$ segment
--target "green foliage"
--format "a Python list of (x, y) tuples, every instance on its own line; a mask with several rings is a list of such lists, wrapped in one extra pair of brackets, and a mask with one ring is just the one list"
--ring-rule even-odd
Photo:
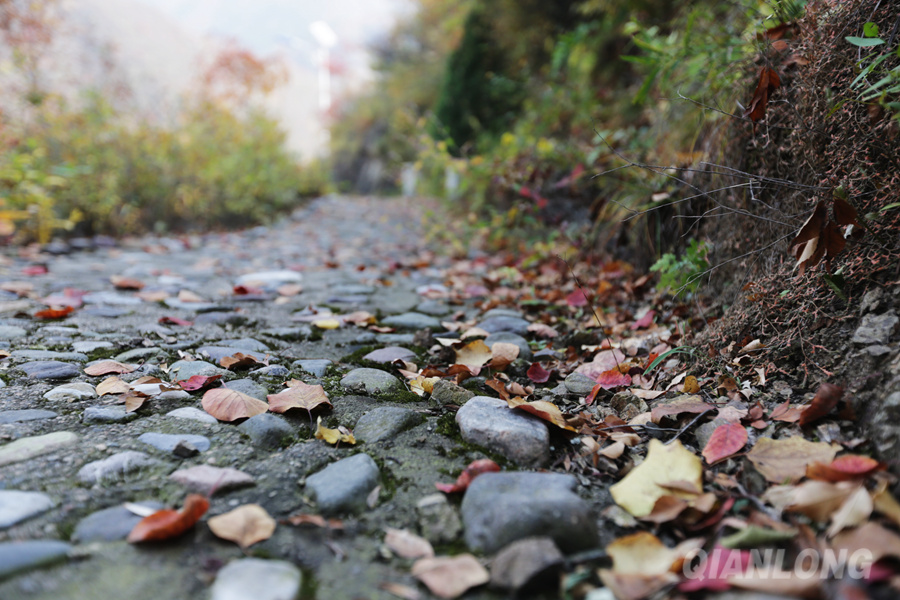
[(702, 275), (709, 267), (707, 256), (709, 252), (709, 246), (704, 242), (692, 239), (680, 258), (671, 253), (666, 253), (651, 266), (651, 271), (659, 272), (660, 278), (656, 288), (661, 291), (671, 291), (677, 294), (684, 290), (694, 293), (699, 289)]
[(858, 91), (857, 100), (864, 102), (876, 101), (900, 118), (900, 61), (894, 60), (900, 57), (900, 44), (894, 49), (884, 48), (875, 57), (871, 54), (878, 47), (885, 45), (886, 41), (879, 36), (879, 26), (873, 22), (866, 22), (863, 28), (863, 37), (851, 36), (844, 37), (847, 42), (860, 49), (860, 53), (869, 49), (869, 53), (858, 62), (860, 72), (849, 88)]
[[(235, 227), (262, 222), (296, 205), (304, 184), (312, 187), (307, 192), (319, 191), (324, 182), (310, 177), (304, 183), (294, 157), (284, 150), (284, 135), (274, 122), (258, 111), (240, 115), (212, 101), (198, 101), (187, 108), (176, 126), (168, 128), (131, 120), (116, 112), (104, 98), (92, 93), (78, 109), (60, 101), (43, 103), (34, 125), (28, 129), (27, 144), (8, 151), (4, 158), (14, 164), (31, 156), (29, 168), (44, 178), (44, 185), (31, 190), (31, 201), (13, 195), (11, 207), (38, 206), (49, 215), (80, 217), (78, 227), (83, 234), (106, 233), (115, 234), (173, 230), (180, 231), (216, 227)], [(51, 194), (47, 182), (62, 182), (48, 177), (61, 175), (66, 185), (55, 185)], [(45, 224), (38, 238), (45, 239), (49, 233)], [(34, 189), (46, 190), (43, 196)]]

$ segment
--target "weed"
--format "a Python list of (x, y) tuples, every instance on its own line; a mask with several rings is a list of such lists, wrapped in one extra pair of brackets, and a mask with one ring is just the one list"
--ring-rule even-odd
[(694, 293), (699, 289), (701, 276), (709, 267), (708, 254), (710, 249), (708, 244), (692, 239), (682, 256), (678, 259), (673, 253), (666, 253), (650, 267), (651, 271), (659, 272), (660, 280), (657, 285), (657, 289), (661, 291), (669, 290), (678, 293), (684, 290)]

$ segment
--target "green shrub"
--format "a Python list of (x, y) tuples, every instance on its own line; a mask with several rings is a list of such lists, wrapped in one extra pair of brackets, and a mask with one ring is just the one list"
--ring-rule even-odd
[(694, 293), (699, 289), (702, 276), (710, 266), (708, 260), (709, 246), (704, 242), (700, 242), (693, 238), (680, 258), (671, 253), (666, 253), (655, 263), (650, 267), (651, 271), (659, 272), (660, 279), (657, 285), (657, 290), (674, 292), (675, 296), (683, 291)]

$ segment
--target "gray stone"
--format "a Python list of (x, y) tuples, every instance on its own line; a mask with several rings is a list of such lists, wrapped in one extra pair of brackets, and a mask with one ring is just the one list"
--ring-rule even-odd
[(208, 450), (210, 446), (210, 440), (205, 436), (186, 434), (165, 434), (153, 432), (147, 432), (138, 437), (138, 440), (165, 452), (173, 452), (178, 444), (182, 442), (186, 442), (191, 444), (201, 452)]
[(491, 397), (479, 396), (470, 400), (456, 412), (456, 420), (464, 440), (500, 454), (519, 465), (528, 466), (543, 466), (549, 459), (549, 431), (541, 420), (529, 414), (511, 410), (505, 401)]
[(330, 514), (365, 510), (368, 495), (378, 484), (380, 473), (375, 461), (368, 454), (357, 454), (334, 463), (307, 478), (306, 487), (316, 502), (321, 513)]
[(14, 463), (26, 460), (70, 446), (76, 443), (79, 438), (75, 433), (64, 431), (37, 436), (21, 438), (0, 447), (0, 466)]
[(283, 379), (288, 377), (291, 375), (290, 370), (282, 365), (269, 365), (249, 372), (251, 375), (255, 375), (259, 377), (278, 378)]
[(72, 344), (72, 347), (75, 352), (82, 353), (89, 353), (97, 351), (97, 350), (113, 348), (114, 346), (113, 342), (101, 341), (77, 341)]
[(880, 287), (876, 287), (866, 292), (860, 302), (860, 314), (865, 314), (871, 312), (877, 311), (881, 304), (884, 296), (884, 290)]
[(239, 379), (225, 383), (225, 387), (245, 394), (265, 402), (267, 401), (268, 389), (262, 385), (250, 379)]
[(380, 333), (375, 335), (375, 342), (388, 345), (392, 345), (415, 344), (415, 335), (411, 333), (407, 334), (387, 333)]
[(52, 411), (35, 409), (25, 409), (19, 410), (0, 411), (0, 425), (21, 422), (46, 419), (56, 417), (57, 413)]
[(291, 369), (300, 370), (316, 377), (324, 377), (326, 370), (334, 363), (330, 360), (326, 359), (303, 359), (292, 362)]
[(142, 304), (143, 301), (137, 297), (109, 291), (103, 291), (99, 292), (94, 292), (84, 295), (82, 299), (85, 304), (102, 304), (114, 306), (130, 306)]
[(564, 558), (552, 539), (547, 537), (535, 537), (522, 539), (512, 543), (501, 551), (491, 563), (491, 586), (512, 591), (517, 591), (526, 587), (535, 580), (543, 578), (561, 568)]
[(197, 349), (197, 353), (209, 355), (210, 359), (218, 363), (223, 357), (232, 356), (238, 353), (253, 357), (260, 361), (265, 361), (270, 354), (263, 352), (258, 352), (250, 350), (245, 350), (240, 348), (223, 346), (203, 346)]
[(873, 346), (868, 346), (863, 350), (869, 355), (877, 358), (891, 353), (892, 349), (889, 347), (881, 345), (871, 345)]
[(12, 490), (0, 490), (0, 529), (5, 529), (17, 523), (51, 509), (54, 504), (50, 497), (42, 493)]
[(378, 442), (392, 438), (398, 434), (424, 422), (424, 416), (416, 411), (399, 407), (378, 407), (364, 414), (358, 421), (354, 429), (354, 436), (359, 440), (370, 443)]
[(115, 356), (114, 359), (122, 363), (141, 362), (152, 358), (163, 357), (166, 355), (166, 351), (158, 347), (142, 347), (140, 348), (134, 348), (121, 353)]
[(122, 423), (136, 419), (138, 415), (133, 412), (128, 412), (125, 406), (121, 405), (114, 405), (110, 406), (94, 406), (86, 408), (83, 413), (82, 418), (83, 422), (87, 424)]
[(243, 558), (231, 562), (219, 571), (210, 591), (210, 600), (293, 600), (299, 596), (302, 582), (301, 570), (288, 561)]
[(437, 300), (430, 299), (422, 302), (415, 307), (415, 312), (432, 316), (438, 317), (446, 315), (451, 312), (451, 308), (444, 302)]
[(501, 315), (488, 317), (476, 325), (490, 334), (505, 332), (510, 332), (523, 336), (527, 335), (528, 331), (529, 322), (519, 317)]
[(416, 357), (415, 353), (407, 348), (392, 346), (372, 351), (362, 358), (368, 361), (384, 364), (391, 363), (396, 360), (413, 361)]
[(519, 311), (513, 309), (503, 308), (495, 308), (490, 310), (489, 310), (482, 315), (482, 319), (486, 319), (498, 317), (522, 318), (523, 314)]
[(445, 379), (441, 379), (434, 384), (431, 396), (432, 400), (442, 405), (451, 404), (459, 406), (463, 405), (477, 394)]
[(432, 316), (413, 312), (409, 312), (398, 315), (391, 316), (382, 320), (383, 325), (400, 329), (424, 329), (429, 328), (433, 330), (439, 330), (443, 329), (438, 319)]
[(261, 287), (272, 286), (277, 287), (283, 284), (290, 283), (300, 283), (302, 280), (302, 276), (299, 272), (287, 270), (273, 270), (246, 274), (239, 277), (235, 280), (235, 285), (253, 287)]
[(852, 342), (862, 345), (887, 344), (900, 322), (900, 318), (892, 312), (888, 312), (880, 315), (869, 314), (863, 317), (859, 326), (852, 337)]
[(495, 343), (510, 343), (516, 345), (520, 351), (518, 357), (525, 360), (531, 360), (533, 355), (531, 349), (527, 340), (518, 334), (506, 331), (503, 331), (489, 335), (483, 342), (492, 349)]
[(124, 451), (100, 460), (86, 464), (78, 471), (78, 477), (80, 481), (91, 484), (107, 481), (119, 481), (126, 475), (144, 468), (159, 465), (159, 461), (142, 452), (134, 451)]
[(219, 424), (217, 420), (206, 412), (194, 407), (182, 407), (166, 413), (166, 416), (175, 418), (192, 420), (213, 425)]
[[(97, 511), (82, 519), (76, 526), (71, 539), (77, 543), (110, 542), (124, 540), (135, 526), (143, 518), (122, 506), (117, 506)], [(161, 503), (148, 501), (135, 503), (143, 507), (154, 510), (159, 510), (165, 507)]]
[(262, 413), (249, 418), (238, 426), (239, 430), (250, 437), (253, 444), (259, 447), (269, 449), (275, 449), (285, 446), (296, 437), (296, 431), (282, 418), (269, 413)]
[(27, 335), (27, 331), (23, 328), (15, 326), (4, 325), (0, 325), (0, 339), (4, 340), (8, 340), (15, 339), (23, 337)]
[[(231, 307), (221, 305), (211, 302), (190, 302), (181, 300), (175, 297), (169, 297), (162, 302), (167, 306), (174, 309), (179, 310), (208, 313), (211, 312), (225, 312), (231, 310)], [(197, 323), (202, 321), (199, 317), (193, 320)]]
[(344, 376), (341, 381), (342, 387), (357, 392), (368, 394), (386, 394), (399, 391), (403, 389), (402, 385), (399, 379), (392, 375), (382, 370), (367, 368), (358, 368), (351, 371)]
[(258, 340), (251, 338), (240, 338), (236, 339), (218, 340), (217, 345), (227, 347), (235, 348), (246, 351), (246, 350), (260, 352), (269, 352), (270, 348), (264, 343)]
[(168, 477), (184, 486), (190, 491), (200, 493), (209, 497), (217, 493), (223, 493), (235, 489), (255, 485), (255, 479), (248, 474), (233, 468), (221, 468), (208, 465), (200, 465), (176, 471)]
[(95, 388), (90, 384), (83, 382), (73, 382), (55, 387), (44, 394), (43, 398), (53, 401), (64, 401), (68, 402), (72, 401), (89, 399), (97, 397)]
[(580, 396), (585, 396), (590, 393), (597, 382), (590, 377), (581, 373), (573, 372), (567, 376), (563, 383), (569, 393)]
[(333, 294), (341, 296), (352, 296), (356, 295), (365, 296), (375, 293), (376, 288), (368, 285), (351, 283), (352, 284), (343, 284), (335, 285), (328, 290)]
[(195, 325), (206, 325), (211, 324), (241, 326), (248, 322), (248, 317), (244, 314), (232, 311), (222, 311), (218, 312), (211, 312), (199, 314), (194, 318)]
[(421, 498), (416, 505), (419, 526), (422, 536), (435, 545), (449, 544), (455, 541), (462, 532), (462, 524), (456, 509), (451, 505), (444, 494), (436, 493)]
[(126, 315), (131, 314), (131, 311), (104, 305), (92, 305), (84, 308), (79, 311), (79, 315), (90, 316), (107, 319), (117, 318)]
[(614, 410), (621, 415), (635, 412), (639, 414), (649, 411), (649, 407), (645, 401), (628, 391), (615, 394), (610, 401), (609, 406)]
[(180, 360), (172, 364), (169, 369), (169, 374), (172, 381), (181, 381), (186, 380), (195, 375), (206, 376), (220, 375), (224, 377), (230, 373), (227, 370), (220, 368), (213, 364), (208, 362), (199, 360), (194, 361)]
[(26, 363), (18, 366), (18, 368), (25, 372), (28, 377), (35, 379), (46, 379), (50, 380), (57, 379), (64, 379), (80, 375), (81, 373), (80, 369), (73, 364), (51, 360), (49, 361), (39, 361)]
[(51, 540), (25, 540), (0, 543), (0, 580), (18, 573), (31, 570), (61, 562), (67, 558), (71, 549), (70, 545), (64, 542)]
[(576, 479), (570, 475), (554, 473), (503, 472), (481, 474), (471, 483), (464, 497), (461, 508), (467, 546), (474, 550), (490, 554), (520, 539), (536, 536), (551, 537), (566, 554), (595, 547), (598, 540), (597, 526), (588, 504), (575, 493)]

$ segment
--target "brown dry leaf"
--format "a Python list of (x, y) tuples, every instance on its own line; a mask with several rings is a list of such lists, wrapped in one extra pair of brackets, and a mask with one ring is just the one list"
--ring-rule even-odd
[(232, 370), (252, 367), (256, 365), (265, 364), (264, 362), (257, 359), (251, 355), (247, 355), (239, 352), (229, 356), (225, 356), (220, 359), (219, 364), (226, 369)]
[(810, 442), (799, 436), (794, 436), (786, 439), (776, 440), (769, 438), (760, 438), (746, 456), (766, 479), (773, 483), (793, 483), (805, 476), (808, 463), (819, 462), (831, 463), (840, 447), (836, 445), (830, 445), (823, 442)]
[(668, 446), (656, 439), (651, 439), (648, 445), (648, 451), (644, 462), (633, 469), (619, 482), (610, 487), (610, 492), (615, 502), (636, 517), (642, 517), (651, 513), (658, 498), (667, 495), (671, 495), (690, 500), (699, 494), (674, 491), (668, 485), (674, 482), (687, 482), (698, 491), (702, 491), (702, 475), (703, 469), (701, 459), (685, 448), (678, 439)]
[(835, 219), (839, 225), (843, 226), (854, 225), (859, 227), (860, 225), (857, 219), (858, 215), (857, 210), (846, 200), (836, 195), (835, 194), (833, 209)]
[(793, 571), (787, 571), (776, 568), (767, 569), (751, 569), (746, 573), (741, 574), (728, 578), (728, 583), (733, 587), (779, 597), (802, 598), (813, 600), (821, 598), (821, 588), (822, 580), (817, 577), (800, 576), (800, 574)]
[(197, 494), (188, 494), (181, 510), (166, 509), (157, 511), (138, 522), (126, 538), (129, 543), (133, 543), (166, 540), (181, 535), (194, 526), (197, 522), (208, 510), (209, 502), (204, 496)]
[(492, 357), (492, 350), (480, 339), (469, 343), (462, 347), (456, 350), (456, 363), (470, 367), (481, 367), (489, 362)]
[(783, 508), (787, 511), (799, 512), (819, 522), (828, 521), (832, 516), (859, 487), (859, 484), (846, 482), (834, 483), (819, 481), (806, 481), (792, 489), (787, 497), (787, 505)]
[(492, 358), (489, 365), (492, 369), (503, 370), (519, 356), (520, 348), (516, 345), (511, 343), (497, 342), (491, 348), (492, 354)]
[(203, 409), (218, 420), (228, 422), (243, 418), (247, 418), (264, 413), (268, 410), (268, 404), (258, 399), (238, 391), (226, 388), (215, 388), (206, 391), (201, 402)]
[(145, 286), (144, 282), (137, 279), (121, 276), (111, 276), (110, 281), (115, 288), (122, 290), (129, 290), (140, 291)]
[(126, 393), (131, 390), (131, 386), (116, 376), (111, 376), (106, 379), (96, 386), (96, 392), (98, 396), (111, 395), (116, 395)]
[(356, 445), (356, 440), (352, 433), (345, 430), (341, 430), (345, 428), (332, 429), (322, 426), (321, 421), (321, 417), (318, 417), (317, 422), (317, 427), (315, 433), (315, 438), (323, 440), (329, 444), (348, 443), (346, 444)]
[(832, 547), (836, 550), (846, 550), (850, 557), (859, 559), (865, 554), (865, 562), (875, 562), (885, 557), (900, 558), (900, 536), (874, 522), (869, 522), (857, 528), (849, 531), (839, 533), (832, 541)]
[(156, 290), (152, 291), (142, 291), (136, 294), (137, 297), (147, 302), (160, 302), (165, 300), (169, 298), (170, 294), (164, 290)]
[(385, 544), (395, 555), (408, 559), (414, 559), (430, 557), (434, 557), (434, 551), (430, 543), (425, 539), (405, 529), (386, 528)]
[(125, 364), (112, 360), (102, 360), (84, 368), (84, 372), (88, 375), (93, 376), (99, 376), (113, 374), (126, 374), (135, 371), (139, 365), (129, 364)]
[(611, 444), (599, 450), (599, 453), (607, 458), (614, 460), (619, 458), (624, 452), (625, 448), (625, 444), (620, 441), (616, 441)]
[(305, 410), (310, 414), (316, 408), (324, 405), (332, 407), (327, 395), (321, 385), (309, 385), (293, 379), (289, 388), (278, 393), (267, 396), (270, 412), (282, 413), (294, 408)]
[(373, 324), (377, 321), (374, 315), (366, 311), (356, 311), (351, 313), (341, 316), (341, 320), (345, 323), (351, 323), (361, 327), (371, 324)]
[(276, 522), (267, 512), (264, 508), (257, 504), (246, 504), (220, 515), (208, 519), (207, 523), (211, 531), (219, 538), (234, 542), (244, 549), (256, 543), (270, 538), (276, 527)]
[(630, 391), (633, 395), (644, 400), (654, 400), (660, 396), (661, 396), (667, 392), (664, 390), (646, 390), (642, 389), (632, 388)]
[(193, 303), (198, 303), (206, 301), (201, 297), (195, 293), (185, 289), (183, 289), (178, 292), (177, 299), (182, 302)]
[(837, 404), (840, 400), (844, 391), (842, 387), (828, 383), (822, 383), (817, 390), (814, 398), (800, 416), (798, 423), (802, 426), (807, 425), (827, 415)]
[(744, 117), (748, 117), (754, 122), (762, 120), (765, 115), (770, 95), (780, 87), (780, 78), (775, 70), (767, 66), (761, 68), (759, 79), (754, 94), (747, 110), (744, 114)]
[(900, 504), (887, 488), (887, 482), (881, 481), (872, 493), (874, 510), (888, 518), (896, 525), (900, 526)]
[(541, 323), (533, 323), (528, 326), (527, 330), (532, 333), (533, 333), (539, 337), (548, 338), (554, 338), (558, 336), (558, 332), (553, 328), (545, 324)]
[(824, 247), (819, 254), (819, 239), (825, 225), (827, 217), (827, 210), (823, 201), (819, 201), (813, 212), (801, 228), (790, 246), (794, 254), (801, 276), (807, 266), (815, 266), (824, 254)]
[(462, 554), (450, 557), (446, 556), (425, 558), (417, 561), (412, 565), (411, 574), (424, 583), (433, 594), (441, 598), (456, 598), (472, 588), (486, 583), (491, 579), (488, 572), (472, 554)]
[(343, 521), (339, 519), (326, 519), (320, 515), (304, 513), (300, 513), (291, 516), (281, 522), (297, 526), (304, 525), (312, 525), (318, 527), (338, 530), (342, 530), (344, 527)]
[(126, 412), (134, 412), (143, 406), (150, 397), (149, 395), (136, 391), (132, 390), (125, 393), (121, 400), (124, 400)]
[(676, 416), (685, 413), (699, 414), (713, 409), (716, 407), (707, 403), (698, 395), (683, 395), (671, 401), (658, 404), (651, 409), (651, 413), (653, 422), (658, 424), (664, 417), (671, 416)]
[(654, 535), (648, 532), (639, 532), (617, 539), (605, 547), (606, 551), (613, 562), (613, 570), (619, 574), (641, 574), (651, 576), (670, 572), (681, 556), (676, 550), (668, 548)]
[(548, 401), (541, 401), (527, 402), (522, 398), (518, 396), (507, 399), (508, 407), (515, 409), (519, 409), (532, 414), (563, 429), (573, 431), (577, 431), (566, 422), (559, 407)]
[(685, 378), (682, 390), (683, 393), (688, 394), (696, 394), (700, 392), (700, 387), (698, 382), (695, 376), (690, 375)]
[(869, 492), (864, 487), (860, 486), (853, 493), (849, 495), (841, 506), (832, 516), (832, 521), (827, 531), (827, 536), (832, 537), (844, 529), (851, 527), (857, 526), (868, 520), (872, 513), (874, 507), (872, 498)]

